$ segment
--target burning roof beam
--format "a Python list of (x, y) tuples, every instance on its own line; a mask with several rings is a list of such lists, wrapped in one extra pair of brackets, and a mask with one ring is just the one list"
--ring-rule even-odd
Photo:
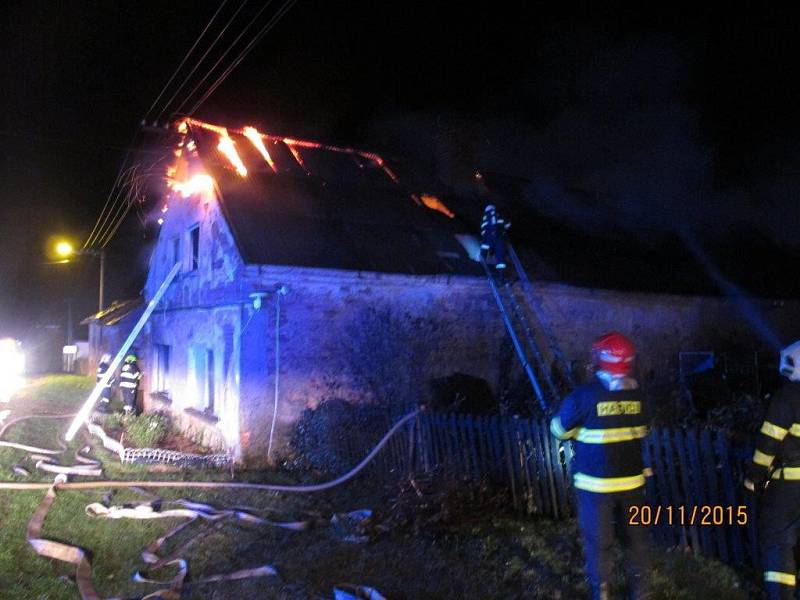
[(239, 156), (234, 143), (225, 130), (224, 134), (220, 134), (220, 140), (217, 149), (226, 156), (240, 176), (245, 177), (247, 176), (247, 169)]
[(277, 168), (268, 151), (264, 143), (264, 136), (253, 127), (245, 127), (243, 130), (243, 135), (249, 139), (254, 146), (259, 152), (273, 171), (277, 173)]

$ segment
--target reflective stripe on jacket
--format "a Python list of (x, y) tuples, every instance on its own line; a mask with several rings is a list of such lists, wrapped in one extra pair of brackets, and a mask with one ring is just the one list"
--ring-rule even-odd
[(766, 412), (765, 419), (760, 428), (753, 457), (748, 469), (748, 478), (755, 482), (764, 482), (773, 470), (771, 477), (792, 480), (800, 480), (800, 382), (788, 382), (775, 393)]
[(648, 414), (644, 398), (639, 389), (608, 391), (596, 377), (593, 382), (575, 389), (562, 403), (557, 414), (551, 421), (550, 429), (555, 436), (562, 440), (571, 439), (575, 442), (574, 486), (578, 489), (600, 493), (622, 492), (638, 488), (645, 484), (645, 467), (642, 456), (642, 441), (648, 434)]
[(129, 363), (123, 366), (120, 372), (120, 378), (121, 380), (119, 386), (123, 388), (133, 389), (138, 386), (138, 382), (141, 377), (141, 372), (137, 366)]

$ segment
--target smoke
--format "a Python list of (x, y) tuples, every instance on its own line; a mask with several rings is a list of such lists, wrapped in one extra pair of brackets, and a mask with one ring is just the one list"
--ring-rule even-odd
[[(732, 183), (720, 175), (718, 148), (709, 137), (702, 108), (694, 98), (693, 86), (701, 74), (689, 49), (674, 37), (654, 35), (614, 39), (591, 32), (555, 33), (539, 41), (538, 60), (525, 69), (512, 89), (502, 91), (520, 99), (518, 114), (507, 115), (438, 113), (385, 114), (373, 120), (365, 137), (385, 141), (395, 154), (418, 157), (435, 166), (439, 180), (457, 190), (474, 191), (474, 172), (480, 171), (522, 178), (531, 182), (524, 190), (524, 197), (536, 212), (599, 236), (625, 233), (646, 242), (659, 235), (673, 235), (685, 226), (700, 233), (705, 243), (718, 243), (745, 226), (784, 244), (798, 245), (796, 229), (788, 224), (800, 217), (800, 209), (788, 196), (800, 187), (800, 154), (780, 146), (758, 158), (754, 148), (754, 176)], [(764, 210), (765, 204), (786, 209)]]

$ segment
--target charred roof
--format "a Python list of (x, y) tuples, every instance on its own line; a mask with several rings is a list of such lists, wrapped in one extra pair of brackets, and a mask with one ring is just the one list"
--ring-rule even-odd
[[(431, 189), (406, 187), (379, 154), (258, 133), (257, 142), (251, 130), (229, 130), (196, 121), (188, 121), (186, 130), (204, 169), (214, 180), (222, 208), (245, 262), (252, 264), (270, 264), (409, 274), (480, 274), (480, 269), (456, 239), (456, 234), (475, 233), (455, 217), (448, 207), (453, 199), (431, 194)], [(235, 158), (221, 146), (228, 145), (228, 139), (235, 150)]]

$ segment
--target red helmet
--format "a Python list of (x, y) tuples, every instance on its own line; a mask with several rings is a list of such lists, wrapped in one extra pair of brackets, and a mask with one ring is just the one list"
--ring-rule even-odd
[(615, 376), (625, 376), (631, 373), (636, 353), (635, 347), (631, 340), (619, 332), (610, 332), (599, 337), (592, 343), (592, 355), (598, 369)]

